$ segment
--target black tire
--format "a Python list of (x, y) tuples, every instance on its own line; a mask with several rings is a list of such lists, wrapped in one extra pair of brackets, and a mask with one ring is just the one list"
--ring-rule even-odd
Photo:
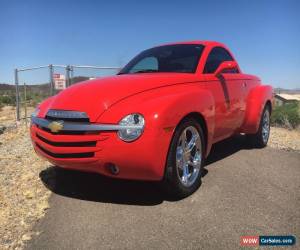
[[(181, 199), (186, 197), (190, 195), (194, 192), (200, 187), (201, 183), (201, 177), (203, 172), (204, 160), (205, 146), (204, 135), (203, 130), (199, 123), (193, 118), (183, 120), (176, 129), (171, 142), (168, 154), (166, 165), (165, 174), (163, 182), (163, 187), (167, 194), (176, 199)], [(176, 156), (177, 148), (180, 138), (180, 137), (185, 130), (191, 128), (191, 127), (195, 128), (198, 132), (201, 143), (201, 152), (200, 163), (200, 169), (198, 164), (199, 171), (198, 176), (194, 178), (194, 183), (190, 186), (184, 186), (179, 175), (179, 170), (176, 164)]]
[[(260, 122), (258, 130), (256, 134), (247, 134), (247, 139), (251, 146), (257, 148), (263, 148), (267, 145), (270, 133), (270, 117), (271, 111), (269, 106), (267, 104), (264, 108), (264, 109), (260, 118)], [(265, 137), (264, 128), (265, 124), (264, 122), (264, 118), (266, 115), (268, 120), (268, 124), (265, 128), (267, 127), (268, 128), (268, 132), (267, 137)]]

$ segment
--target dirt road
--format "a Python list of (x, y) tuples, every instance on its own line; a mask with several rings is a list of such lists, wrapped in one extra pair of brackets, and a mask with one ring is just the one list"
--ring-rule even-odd
[(27, 249), (143, 249), (167, 249), (199, 248), (212, 249), (234, 249), (239, 248), (240, 235), (295, 235), (299, 240), (300, 232), (300, 153), (290, 152), (269, 148), (260, 150), (256, 149), (248, 149), (244, 147), (243, 137), (238, 137), (216, 145), (208, 161), (202, 186), (195, 194), (188, 198), (180, 201), (171, 201), (162, 195), (157, 186), (151, 183), (120, 181), (108, 179), (95, 175), (69, 171), (62, 171), (50, 167), (39, 175), (46, 186), (54, 192), (50, 200), (50, 209), (45, 218), (37, 224), (35, 230), (42, 232), (27, 244)]

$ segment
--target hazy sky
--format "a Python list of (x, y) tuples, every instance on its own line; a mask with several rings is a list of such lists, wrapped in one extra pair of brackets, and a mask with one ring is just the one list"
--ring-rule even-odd
[[(13, 83), (13, 68), (51, 64), (75, 64), (109, 66), (121, 66), (140, 51), (159, 44), (168, 42), (192, 40), (215, 40), (228, 44), (244, 72), (258, 75), (265, 82), (277, 87), (293, 88), (300, 87), (300, 1), (284, 0), (265, 1), (261, 0), (213, 1), (185, 1), (181, 0), (161, 1), (128, 1), (96, 1), (80, 0), (66, 1), (0, 0), (0, 82)], [(48, 73), (46, 69), (20, 75), (20, 81), (30, 83), (47, 81)], [(96, 75), (96, 71), (76, 71), (77, 75), (87, 74)]]

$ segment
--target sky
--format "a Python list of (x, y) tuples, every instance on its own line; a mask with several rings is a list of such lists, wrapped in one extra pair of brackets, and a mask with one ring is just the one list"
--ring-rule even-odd
[[(259, 76), (263, 82), (277, 87), (290, 88), (300, 88), (300, 0), (253, 0), (219, 1), (215, 0), (205, 1), (161, 0), (141, 1), (75, 0), (71, 1), (25, 0), (0, 0), (0, 82), (14, 83), (14, 68), (18, 68), (52, 64), (115, 66), (120, 67), (142, 50), (161, 44), (170, 42), (194, 40), (212, 40), (225, 43), (232, 51), (243, 72)], [(28, 84), (44, 82), (49, 78), (49, 73), (46, 69), (20, 73), (20, 81)], [(75, 75), (100, 75), (99, 71), (76, 70)], [(57, 68), (55, 72), (60, 72)]]

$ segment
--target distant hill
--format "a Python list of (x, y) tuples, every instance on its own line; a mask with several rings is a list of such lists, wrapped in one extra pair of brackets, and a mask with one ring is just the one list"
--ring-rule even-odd
[[(50, 89), (49, 83), (40, 83), (42, 84), (26, 85), (28, 92), (40, 94), (51, 90)], [(0, 83), (0, 93), (4, 93), (11, 92), (15, 91), (15, 85), (12, 84)], [(71, 84), (73, 84), (84, 81), (89, 80), (89, 77), (81, 76), (76, 76), (71, 79)], [(23, 85), (19, 85), (20, 91), (23, 91)]]
[(89, 77), (82, 76), (79, 76), (71, 78), (71, 83), (73, 84), (84, 81), (89, 80)]
[[(49, 84), (36, 84), (34, 85), (27, 85), (26, 87), (29, 93), (30, 92), (40, 94), (40, 93), (44, 93), (45, 91), (49, 91)], [(15, 85), (6, 84), (0, 83), (0, 93), (4, 94), (7, 93), (15, 92)], [(22, 91), (23, 91), (24, 86), (22, 85), (19, 86), (21, 92)]]
[(275, 93), (280, 94), (278, 93), (284, 94), (282, 93), (287, 94), (300, 94), (300, 88), (290, 89), (279, 88), (275, 88)]
[(10, 84), (0, 83), (0, 91), (4, 91), (15, 90), (15, 86)]

